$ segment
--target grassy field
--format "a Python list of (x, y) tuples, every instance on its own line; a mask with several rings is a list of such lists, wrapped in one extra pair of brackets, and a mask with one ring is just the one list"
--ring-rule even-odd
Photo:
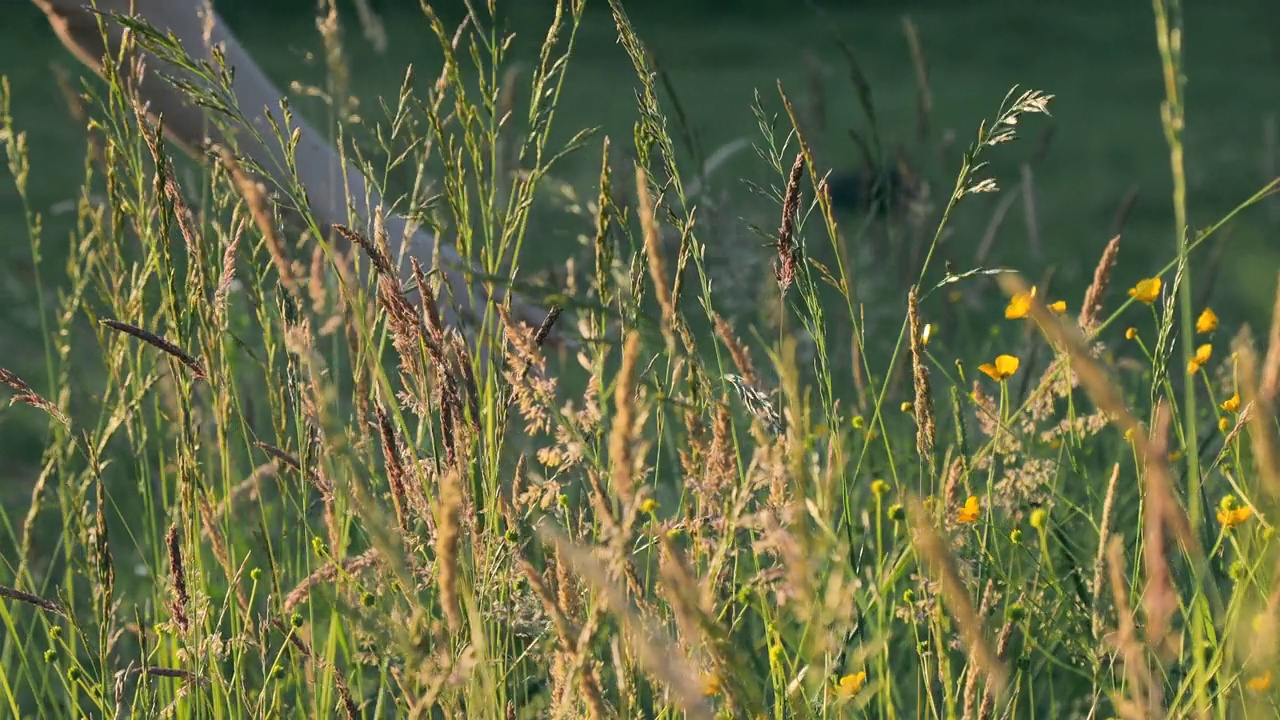
[[(109, 176), (85, 162), (85, 127), (72, 119), (48, 63), (81, 73), (24, 5), (0, 45), (0, 73), (9, 79), (6, 153), (30, 174), (0, 184), (2, 376), (17, 402), (0, 420), (0, 713), (18, 716), (331, 717), (1081, 717), (1272, 717), (1277, 710), (1280, 590), (1272, 517), (1280, 487), (1275, 404), (1280, 398), (1280, 325), (1273, 325), (1280, 214), (1273, 199), (1280, 83), (1262, 74), (1278, 60), (1273, 12), (1261, 1), (1189, 8), (1084, 2), (1058, 17), (1030, 4), (869, 3), (864, 9), (755, 16), (616, 14), (606, 2), (568, 16), (553, 53), (570, 57), (552, 125), (522, 121), (531, 85), (560, 77), (534, 63), (552, 14), (520, 9), (509, 58), (478, 51), (482, 67), (511, 68), (518, 132), (458, 124), (448, 110), (474, 111), (476, 74), (433, 88), (443, 53), (421, 14), (385, 16), (389, 52), (375, 53), (348, 17), (345, 70), (360, 105), (344, 130), (365, 144), (413, 64), (418, 138), (433, 137), (428, 118), (468, 149), (543, 137), (553, 149), (589, 126), (600, 130), (553, 168), (527, 160), (524, 178), (483, 180), (526, 202), (433, 212), (448, 234), (482, 240), (483, 218), (525, 237), (520, 270), (538, 299), (568, 308), (542, 334), (492, 313), (466, 337), (416, 312), (416, 291), (387, 276), (364, 288), (340, 285), (323, 253), (295, 296), (254, 230), (228, 252), (229, 227), (253, 205), (218, 174), (174, 158), (179, 197), (161, 193), (143, 127), (121, 112), (91, 107), (116, 161)], [(862, 165), (857, 141), (903, 156), (929, 190), (886, 215), (834, 209), (816, 179)], [(280, 84), (325, 87), (324, 49), (311, 20), (240, 16), (235, 30)], [(715, 169), (695, 202), (680, 202), (705, 157), (743, 137), (754, 145)], [(906, 38), (904, 6), (927, 61), (927, 132), (920, 133), (921, 67)], [(1164, 76), (1186, 68), (1186, 95), (1163, 124)], [(1168, 13), (1186, 54), (1163, 52), (1155, 18)], [(450, 170), (431, 154), (418, 160), (449, 180), (477, 182), (473, 164)], [(332, 109), (303, 91), (294, 107), (332, 126)], [(165, 236), (192, 203), (198, 239)], [(790, 97), (810, 153), (801, 153), (777, 85)], [(22, 197), (41, 219), (35, 259)], [(856, 91), (849, 54), (870, 86), (870, 103)], [(651, 59), (664, 74), (643, 82), (634, 65)], [(404, 192), (408, 169), (389, 170), (391, 190)]]

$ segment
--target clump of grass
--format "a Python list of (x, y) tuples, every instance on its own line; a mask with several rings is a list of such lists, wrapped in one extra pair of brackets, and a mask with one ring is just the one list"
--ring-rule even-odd
[[(1000, 192), (987, 160), (1049, 109), (1051, 94), (1013, 90), (963, 153), (951, 193), (937, 212), (922, 204), (897, 232), (912, 232), (903, 285), (870, 283), (882, 270), (854, 252), (872, 229), (843, 230), (813, 148), (822, 123), (803, 120), (780, 85), (777, 111), (758, 98), (761, 161), (777, 175), (768, 208), (743, 208), (765, 240), (756, 247), (757, 324), (732, 308), (703, 253), (712, 241), (667, 121), (681, 116), (623, 6), (611, 0), (611, 18), (638, 77), (633, 189), (614, 184), (606, 138), (590, 217), (581, 218), (591, 269), (542, 292), (549, 309), (541, 321), (517, 315), (498, 289), (530, 290), (514, 270), (538, 191), (564, 153), (584, 151), (586, 133), (552, 149), (552, 122), (584, 3), (560, 3), (535, 62), (515, 72), (495, 16), (472, 7), (456, 32), (426, 9), (445, 58), (439, 81), (415, 98), (408, 80), (379, 142), (384, 168), (412, 162), (441, 178), (438, 202), (409, 208), (455, 242), (462, 265), (416, 259), (405, 277), (391, 263), (380, 217), (336, 227), (357, 251), (349, 259), (322, 241), (299, 186), (266, 189), (229, 144), (208, 170), (180, 183), (158, 133), (113, 74), (89, 116), (104, 170), (87, 180), (64, 293), (48, 312), (49, 376), (39, 383), (0, 371), (13, 399), (51, 418), (44, 464), (21, 523), (5, 515), (0, 584), (0, 702), (14, 717), (77, 715), (440, 717), (1176, 717), (1272, 710), (1280, 589), (1272, 513), (1280, 485), (1273, 409), (1280, 393), (1280, 294), (1265, 354), (1242, 327), (1226, 352), (1227, 319), (1192, 303), (1193, 255), (1237, 214), (1280, 189), (1276, 180), (1219, 223), (1194, 233), (1177, 213), (1178, 256), (1125, 294), (1113, 286), (1121, 238), (1111, 240), (1072, 319), (1064, 288), (1034, 287), (978, 252), (971, 270), (935, 262), (951, 219), (975, 193)], [(1170, 96), (1167, 125), (1175, 174), (1181, 172), (1178, 7), (1158, 1), (1156, 11)], [(146, 50), (178, 60), (215, 88), (195, 98), (234, 123), (224, 72), (186, 57), (171, 41), (130, 20)], [(321, 22), (339, 115), (348, 113), (336, 4)], [(920, 32), (904, 23), (920, 82), (920, 143), (928, 143), (928, 74)], [(29, 174), (21, 131), (0, 111), (12, 178), (21, 192)], [(869, 85), (850, 50), (853, 80), (874, 135), (879, 127)], [(91, 394), (70, 372), (73, 349), (101, 375)], [(991, 276), (1006, 295), (1003, 315), (958, 300), (991, 295)], [(272, 202), (289, 195), (307, 233), (278, 222)], [(523, 109), (511, 84), (526, 76), (531, 92)]]

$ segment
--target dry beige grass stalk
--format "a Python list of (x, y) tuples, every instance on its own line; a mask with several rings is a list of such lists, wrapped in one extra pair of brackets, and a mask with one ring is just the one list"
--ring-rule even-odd
[(953, 560), (942, 537), (934, 526), (932, 520), (919, 499), (912, 496), (909, 500), (909, 514), (914, 532), (913, 542), (919, 557), (926, 568), (929, 578), (939, 583), (946, 608), (956, 621), (972, 666), (987, 676), (997, 693), (1003, 692), (1007, 684), (1008, 670), (990, 646), (983, 630), (982, 622), (974, 608), (968, 592), (955, 568)]
[(264, 186), (244, 172), (239, 163), (229, 149), (219, 144), (215, 149), (221, 161), (230, 175), (239, 193), (244, 200), (255, 223), (263, 237), (269, 255), (276, 268), (281, 286), (296, 297), (300, 297), (298, 284), (293, 271), (292, 261), (274, 220)]
[(1099, 523), (1099, 535), (1098, 548), (1094, 566), (1091, 628), (1093, 637), (1096, 641), (1101, 641), (1102, 623), (1101, 597), (1105, 562), (1105, 555), (1109, 542), (1111, 516), (1113, 511), (1116, 492), (1120, 475), (1120, 466), (1118, 462), (1114, 467), (1108, 483), (1101, 516)]
[(930, 460), (936, 437), (936, 430), (933, 405), (930, 389), (929, 376), (924, 350), (923, 327), (920, 317), (916, 287), (912, 287), (908, 295), (908, 316), (914, 392), (913, 406), (917, 430), (916, 441), (917, 452), (925, 463), (933, 467)]
[(1143, 593), (1143, 602), (1146, 619), (1145, 633), (1148, 645), (1170, 658), (1173, 653), (1172, 620), (1179, 607), (1179, 597), (1174, 586), (1170, 564), (1168, 531), (1177, 529), (1184, 521), (1172, 487), (1172, 478), (1168, 470), (1168, 436), (1171, 419), (1168, 407), (1163, 402), (1157, 407), (1150, 438), (1143, 450), (1145, 477), (1142, 557), (1146, 584)]
[(1261, 405), (1269, 409), (1274, 406), (1277, 396), (1280, 392), (1280, 281), (1278, 281), (1276, 291), (1270, 329), (1268, 337), (1268, 348), (1262, 367), (1262, 373), (1258, 396)]
[(587, 549), (573, 545), (557, 531), (542, 525), (538, 532), (556, 548), (559, 556), (569, 562), (576, 574), (589, 586), (596, 590), (600, 602), (617, 618), (627, 639), (627, 644), (636, 654), (640, 664), (657, 683), (671, 693), (671, 697), (690, 720), (713, 720), (714, 713), (703, 696), (696, 667), (685, 652), (673, 641), (653, 629), (653, 625), (638, 613), (633, 601), (625, 590), (612, 580), (606, 566)]
[(636, 185), (639, 204), (638, 214), (644, 239), (645, 251), (649, 269), (655, 290), (655, 295), (662, 313), (664, 330), (669, 332), (675, 317), (675, 311), (661, 243), (661, 232), (656, 215), (655, 202), (650, 192), (648, 175), (644, 167), (636, 166)]
[(459, 557), (462, 528), (463, 492), (461, 471), (451, 463), (440, 476), (439, 491), (439, 508), (435, 541), (437, 562), (437, 584), (441, 606), (451, 631), (458, 632), (463, 628), (463, 619), (459, 599), (459, 590), (461, 562)]
[(799, 266), (799, 248), (795, 235), (795, 225), (800, 211), (800, 184), (805, 165), (804, 152), (798, 153), (789, 174), (788, 183), (784, 193), (782, 215), (776, 246), (778, 256), (774, 268), (780, 292), (784, 295), (794, 282)]
[(1092, 335), (1100, 319), (1103, 309), (1103, 297), (1109, 284), (1111, 275), (1117, 261), (1120, 236), (1116, 235), (1107, 245), (1095, 270), (1093, 279), (1085, 294), (1078, 317), (1078, 325), (1087, 338)]
[(753, 387), (759, 387), (759, 377), (756, 371), (749, 351), (736, 335), (732, 324), (717, 313), (712, 313), (715, 331), (728, 350), (736, 368), (747, 384)]
[(1237, 338), (1232, 347), (1238, 359), (1238, 373), (1242, 406), (1246, 409), (1241, 414), (1241, 423), (1248, 427), (1253, 458), (1263, 485), (1275, 497), (1280, 497), (1280, 469), (1277, 465), (1278, 459), (1273, 416), (1261, 403), (1262, 395), (1258, 385), (1258, 359), (1256, 351), (1249, 342)]
[(615, 410), (609, 442), (609, 456), (611, 467), (610, 487), (630, 506), (634, 504), (636, 489), (637, 460), (635, 453), (638, 430), (636, 423), (638, 413), (635, 399), (640, 348), (640, 335), (633, 331), (628, 334), (623, 351), (622, 364), (617, 376), (615, 395)]
[(1126, 679), (1127, 697), (1121, 699), (1118, 708), (1124, 718), (1162, 718), (1161, 702), (1143, 644), (1139, 638), (1133, 612), (1128, 600), (1129, 591), (1125, 579), (1124, 541), (1122, 536), (1113, 536), (1107, 547), (1109, 574), (1118, 626), (1111, 643), (1120, 656), (1120, 660)]

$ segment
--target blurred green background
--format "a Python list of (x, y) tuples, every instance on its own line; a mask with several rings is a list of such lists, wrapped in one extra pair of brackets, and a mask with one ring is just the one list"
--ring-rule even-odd
[[(769, 112), (780, 112), (776, 82), (802, 98), (816, 76), (825, 86), (826, 126), (819, 140), (825, 160), (837, 169), (855, 169), (861, 161), (848, 131), (866, 131), (837, 35), (853, 49), (869, 81), (887, 145), (902, 143), (911, 162), (930, 177), (935, 197), (948, 193), (964, 146), (1014, 84), (1055, 94), (1052, 120), (1033, 119), (1022, 141), (993, 152), (993, 173), (1007, 189), (1019, 184), (1019, 165), (1036, 153), (1037, 138), (1052, 124), (1052, 141), (1034, 167), (1036, 210), (1045, 255), (1031, 259), (1020, 202), (1004, 225), (987, 264), (1010, 264), (1036, 277), (1055, 266), (1055, 284), (1076, 308), (1126, 192), (1137, 189), (1122, 245), (1119, 282), (1129, 283), (1161, 267), (1174, 253), (1169, 162), (1159, 116), (1163, 89), (1151, 5), (1139, 0), (1087, 0), (1061, 5), (1003, 0), (948, 2), (849, 1), (824, 3), (824, 11), (786, 0), (642, 0), (628, 5), (639, 32), (671, 79), (689, 119), (709, 150), (738, 137), (760, 139), (751, 105), (758, 89)], [(1275, 171), (1276, 150), (1267, 138), (1280, 110), (1280, 9), (1273, 0), (1220, 0), (1187, 8), (1187, 162), (1192, 226), (1205, 226), (1257, 190)], [(44, 286), (51, 295), (63, 286), (63, 262), (83, 167), (85, 137), (54, 82), (54, 62), (78, 76), (85, 72), (55, 39), (44, 17), (31, 2), (4, 0), (5, 21), (0, 28), (0, 72), (11, 82), (16, 126), (29, 134), (32, 208), (44, 218)], [(634, 75), (603, 1), (592, 0), (557, 118), (559, 137), (596, 125), (621, 149), (628, 148), (635, 119)], [(437, 43), (416, 2), (374, 2), (387, 31), (387, 51), (379, 54), (361, 32), (353, 5), (342, 4), (353, 81), (366, 124), (378, 120), (376, 95), (393, 99), (411, 62), (422, 88), (434, 79), (438, 66)], [(314, 1), (217, 0), (214, 4), (280, 87), (324, 82)], [(37, 378), (44, 377), (31, 253), (12, 181), (0, 180), (0, 365)], [(1280, 260), (1280, 210), (1274, 203), (1251, 211), (1231, 227), (1212, 301), (1227, 323), (1267, 318)], [(953, 130), (957, 140), (940, 159), (913, 157), (917, 99), (916, 73), (903, 30), (903, 15), (914, 20), (929, 63), (934, 136)], [(999, 198), (992, 195), (961, 204), (947, 257), (963, 270)], [(563, 243), (582, 229), (577, 218), (541, 218), (522, 262), (535, 267), (563, 262)], [(517, 34), (515, 55), (530, 59), (545, 31), (552, 3), (506, 3), (505, 26)], [(732, 198), (748, 198), (745, 180), (777, 182), (754, 152), (744, 152), (716, 177)], [(599, 138), (560, 166), (559, 178), (592, 195), (599, 166)], [(18, 449), (0, 462), (28, 466), (40, 447), (11, 437), (1, 447)], [(295, 98), (294, 107), (324, 125), (329, 111), (315, 99)], [(24, 433), (11, 413), (0, 413), (0, 434)], [(456, 1), (437, 6), (445, 19), (462, 17)], [(752, 238), (742, 252), (768, 252)]]

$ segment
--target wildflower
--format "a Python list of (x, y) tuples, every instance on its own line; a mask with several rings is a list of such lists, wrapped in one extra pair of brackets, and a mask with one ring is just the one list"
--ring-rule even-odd
[(652, 514), (658, 509), (659, 505), (657, 501), (652, 498), (647, 498), (642, 501), (640, 508), (641, 513), (646, 514)]
[(1021, 529), (1015, 527), (1010, 533), (1009, 537), (1010, 541), (1016, 544), (1020, 544), (1023, 537), (1023, 533)]
[(895, 503), (889, 507), (887, 513), (889, 518), (894, 521), (900, 521), (905, 519), (905, 509), (900, 503)]
[(1208, 362), (1212, 354), (1212, 345), (1208, 344), (1202, 344), (1197, 348), (1193, 357), (1188, 363), (1187, 370), (1189, 374), (1195, 374)]
[(903, 402), (900, 406), (900, 410), (905, 413), (911, 412), (913, 409), (913, 403), (909, 402)]
[(1221, 432), (1227, 432), (1230, 427), (1230, 422), (1227, 417), (1220, 417), (1218, 421), (1218, 427)]
[(845, 700), (850, 699), (857, 695), (865, 685), (867, 675), (865, 671), (858, 671), (860, 672), (845, 675), (839, 678), (833, 689), (833, 693), (838, 697)]
[(716, 674), (708, 672), (703, 674), (701, 679), (703, 694), (708, 697), (712, 696), (716, 696), (720, 694), (722, 690), (722, 686), (719, 678)]
[(1001, 354), (995, 358), (994, 363), (985, 363), (979, 366), (979, 370), (993, 379), (997, 381), (1002, 381), (1013, 375), (1019, 368), (1020, 362), (1017, 357), (1005, 354)]
[(1034, 285), (1029, 291), (1017, 293), (1012, 296), (1005, 311), (1005, 317), (1008, 319), (1021, 319), (1028, 315), (1033, 300), (1036, 296), (1037, 291)]
[(977, 497), (971, 495), (966, 500), (963, 507), (958, 511), (957, 518), (958, 522), (963, 523), (975, 523), (978, 519), (980, 515), (980, 505)]
[(1237, 507), (1237, 499), (1232, 494), (1223, 497), (1219, 504), (1217, 519), (1224, 528), (1229, 530), (1245, 522), (1252, 514), (1252, 510), (1249, 506)]
[(889, 487), (888, 483), (882, 479), (876, 479), (871, 484), (871, 492), (878, 497), (883, 495), (888, 491)]
[(1195, 329), (1198, 334), (1207, 334), (1212, 332), (1217, 329), (1219, 322), (1218, 318), (1215, 312), (1209, 308), (1205, 308), (1197, 319)]
[(1133, 288), (1129, 289), (1128, 294), (1135, 299), (1146, 304), (1151, 304), (1159, 297), (1162, 287), (1162, 280), (1158, 277), (1154, 277), (1140, 280)]
[(1030, 515), (1029, 521), (1032, 527), (1038, 530), (1042, 531), (1046, 528), (1048, 512), (1042, 508), (1036, 508)]
[(1052, 311), (1056, 313), (1065, 313), (1067, 309), (1067, 305), (1065, 301), (1060, 300), (1055, 302), (1048, 305), (1048, 308)]
[(1125, 332), (1125, 339), (1131, 341), (1135, 339), (1137, 335), (1137, 331), (1136, 327), (1128, 327)]
[(781, 663), (785, 655), (785, 650), (783, 645), (779, 642), (774, 642), (769, 649), (769, 656), (771, 661), (776, 664)]
[(1239, 411), (1241, 401), (1238, 391), (1232, 395), (1232, 396), (1221, 403), (1220, 407), (1227, 412), (1234, 413)]
[(1249, 690), (1256, 692), (1264, 692), (1270, 689), (1272, 684), (1272, 671), (1269, 670), (1251, 678), (1245, 683)]

